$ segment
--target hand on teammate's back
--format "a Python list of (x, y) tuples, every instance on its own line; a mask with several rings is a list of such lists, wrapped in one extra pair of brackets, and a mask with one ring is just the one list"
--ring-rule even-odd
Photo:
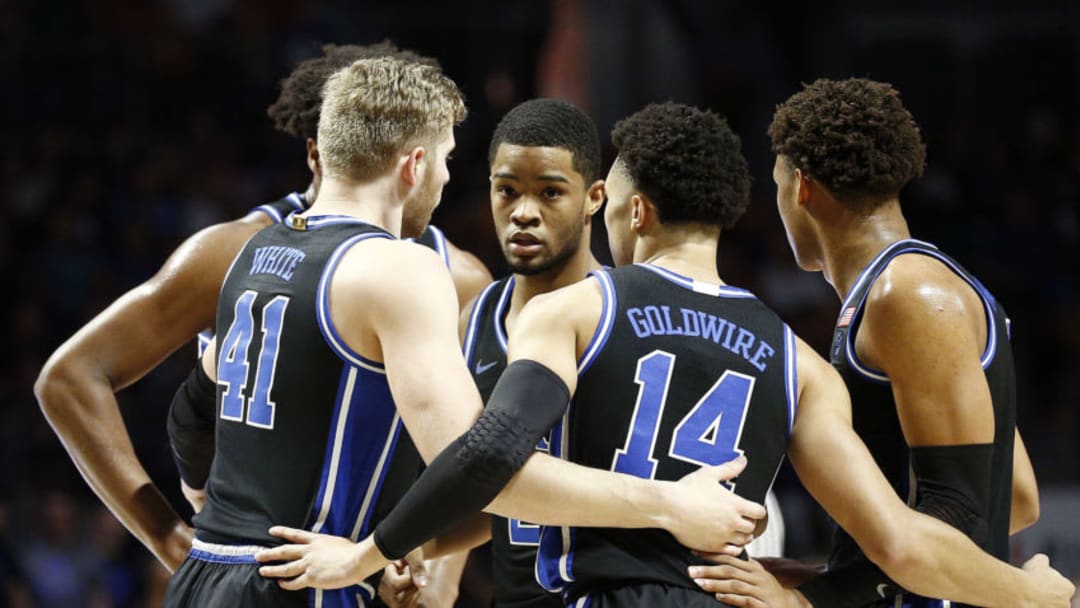
[(804, 608), (809, 605), (801, 595), (791, 589), (787, 589), (757, 560), (745, 560), (725, 555), (704, 555), (717, 565), (707, 566), (691, 566), (688, 573), (702, 589), (715, 594), (716, 599), (734, 607), (759, 608)]
[(259, 573), (268, 578), (280, 578), (279, 584), (283, 589), (296, 590), (305, 588), (330, 589), (342, 588), (359, 582), (378, 569), (369, 567), (363, 559), (364, 553), (363, 543), (355, 543), (347, 538), (281, 526), (270, 528), (270, 533), (292, 544), (285, 544), (256, 553), (255, 558), (260, 563), (286, 562), (260, 567)]
[(766, 513), (764, 506), (737, 496), (719, 483), (737, 477), (747, 465), (744, 455), (736, 459), (720, 465), (703, 467), (673, 484), (669, 499), (673, 506), (669, 516), (674, 519), (666, 527), (683, 545), (696, 550), (735, 555), (741, 554), (742, 548), (752, 540), (757, 521), (765, 517)]

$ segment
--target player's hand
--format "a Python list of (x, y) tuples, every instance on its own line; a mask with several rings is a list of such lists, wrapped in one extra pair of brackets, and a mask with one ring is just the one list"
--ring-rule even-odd
[(415, 608), (419, 595), (419, 590), (413, 583), (411, 575), (408, 570), (408, 566), (401, 560), (397, 560), (386, 566), (378, 588), (378, 597), (390, 608)]
[(170, 572), (175, 572), (186, 558), (191, 549), (195, 531), (183, 521), (178, 519), (165, 537), (161, 539), (152, 549), (153, 553)]
[(691, 549), (733, 555), (741, 554), (743, 547), (752, 540), (757, 520), (766, 516), (766, 509), (761, 505), (738, 496), (726, 489), (720, 482), (735, 478), (746, 467), (746, 458), (742, 456), (718, 466), (704, 467), (684, 477), (678, 482), (673, 484), (667, 495), (670, 505), (667, 522), (663, 527), (673, 534), (679, 542)]
[(386, 567), (378, 590), (379, 596), (389, 608), (416, 608), (427, 605), (423, 600), (428, 587), (427, 565), (423, 558), (422, 549), (417, 549), (410, 553), (402, 560), (396, 560)]
[(360, 582), (386, 563), (369, 538), (360, 543), (354, 543), (346, 538), (280, 526), (269, 529), (270, 534), (292, 543), (260, 551), (254, 557), (259, 563), (286, 562), (281, 564), (261, 566), (259, 571), (263, 576), (282, 579), (278, 585), (284, 589), (295, 590), (306, 588), (336, 589)]
[(764, 569), (760, 563), (754, 560), (747, 561), (726, 555), (717, 554), (705, 556), (716, 564), (708, 566), (690, 566), (689, 573), (692, 579), (704, 590), (715, 594), (716, 599), (734, 607), (761, 608), (809, 608), (810, 604), (796, 591), (784, 588), (774, 576)]
[(1048, 558), (1045, 554), (1036, 554), (1023, 565), (1023, 569), (1032, 581), (1029, 586), (1028, 601), (1024, 607), (1053, 607), (1068, 608), (1071, 604), (1071, 599), (1076, 590), (1073, 584), (1050, 566)]
[[(785, 587), (796, 587), (825, 572), (825, 564), (807, 564), (796, 560), (777, 557), (754, 558)], [(708, 559), (709, 555), (702, 555)]]
[(192, 507), (195, 513), (199, 513), (205, 504), (206, 496), (205, 489), (194, 489), (181, 479), (181, 489), (184, 497)]

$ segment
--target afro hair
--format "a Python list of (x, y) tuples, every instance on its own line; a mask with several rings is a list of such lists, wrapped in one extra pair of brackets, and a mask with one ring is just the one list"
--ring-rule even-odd
[(661, 104), (652, 104), (616, 124), (612, 132), (612, 140), (618, 152), (617, 162), (625, 169), (637, 189), (649, 197), (658, 210), (660, 222), (689, 222), (716, 225), (723, 229), (732, 228), (749, 205), (751, 180), (747, 162), (741, 152), (740, 139), (732, 131), (725, 120), (713, 112), (669, 102)]

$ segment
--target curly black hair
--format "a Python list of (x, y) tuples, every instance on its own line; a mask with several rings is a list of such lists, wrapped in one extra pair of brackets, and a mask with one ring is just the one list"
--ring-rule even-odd
[(361, 59), (388, 57), (440, 68), (439, 61), (407, 50), (402, 50), (388, 40), (370, 45), (345, 45), (327, 44), (322, 47), (322, 55), (300, 62), (288, 76), (281, 81), (281, 92), (278, 98), (267, 110), (268, 116), (273, 119), (276, 129), (299, 138), (316, 138), (322, 101), (322, 89), (327, 79), (337, 71)]
[(617, 163), (624, 168), (638, 190), (645, 194), (657, 208), (661, 222), (690, 222), (716, 225), (723, 229), (732, 228), (749, 205), (751, 179), (747, 162), (741, 151), (739, 137), (733, 133), (725, 120), (713, 112), (670, 102), (660, 104), (652, 104), (617, 123), (612, 132), (612, 141), (618, 152)]
[(498, 124), (490, 142), (488, 154), (489, 166), (493, 163), (499, 146), (504, 143), (513, 145), (563, 148), (571, 151), (574, 170), (583, 176), (586, 187), (597, 179), (601, 179), (601, 157), (599, 137), (595, 123), (583, 110), (566, 101), (548, 98), (538, 98), (521, 103), (508, 112)]
[(820, 183), (839, 199), (858, 209), (868, 211), (897, 194), (909, 181), (922, 174), (925, 164), (925, 147), (913, 117), (903, 106), (899, 94), (890, 84), (859, 78), (843, 80), (818, 79), (777, 107), (768, 131), (774, 152), (785, 157), (792, 165)]

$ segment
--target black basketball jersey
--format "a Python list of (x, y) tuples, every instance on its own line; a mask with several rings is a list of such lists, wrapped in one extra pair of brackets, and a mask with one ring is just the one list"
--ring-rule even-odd
[[(405, 434), (391, 395), (383, 365), (363, 358), (343, 343), (330, 318), (328, 293), (330, 281), (344, 252), (370, 238), (393, 238), (389, 233), (354, 218), (341, 216), (298, 217), (294, 215), (257, 233), (243, 248), (226, 277), (219, 299), (217, 323), (218, 331), (216, 455), (206, 489), (207, 505), (194, 519), (198, 539), (217, 544), (277, 545), (282, 541), (267, 534), (269, 526), (279, 524), (357, 539), (365, 537), (413, 481), (420, 466), (419, 456), (395, 450)], [(357, 585), (339, 591), (312, 591), (313, 605), (326, 607), (368, 605), (375, 591), (368, 585)]]
[[(1010, 516), (1016, 400), (1015, 373), (1009, 335), (1009, 321), (1004, 310), (982, 284), (952, 259), (930, 244), (909, 238), (888, 246), (862, 271), (844, 300), (836, 326), (830, 357), (832, 364), (842, 376), (852, 399), (853, 427), (869, 449), (878, 465), (901, 498), (914, 506), (918, 497), (912, 494), (908, 447), (900, 426), (889, 377), (859, 360), (855, 348), (855, 337), (862, 318), (866, 298), (878, 276), (896, 256), (907, 254), (927, 255), (940, 261), (968, 283), (982, 299), (988, 321), (987, 344), (981, 359), (993, 402), (995, 434), (989, 504), (983, 505), (988, 516), (989, 536), (973, 540), (989, 553), (1003, 560), (1008, 560), (1008, 533)], [(831, 568), (865, 558), (851, 536), (837, 526), (829, 562)], [(914, 607), (943, 605), (939, 600), (928, 600), (905, 594), (901, 601)], [(890, 598), (882, 603), (891, 606), (898, 600)]]
[[(579, 383), (564, 420), (551, 433), (552, 452), (579, 464), (654, 479), (677, 480), (704, 465), (718, 465), (745, 453), (749, 462), (733, 490), (747, 499), (762, 502), (785, 455), (796, 408), (795, 336), (776, 314), (746, 290), (696, 281), (656, 266), (637, 264), (608, 271), (592, 272), (603, 293), (603, 310), (597, 330), (579, 364)], [(688, 565), (703, 563), (664, 530), (543, 527), (537, 569), (541, 581), (549, 590), (563, 590), (568, 601), (586, 597), (590, 592), (632, 584), (657, 583), (699, 590), (687, 574)]]
[(448, 268), (450, 267), (449, 250), (446, 238), (444, 234), (440, 229), (433, 225), (429, 224), (421, 235), (413, 240), (416, 242), (432, 249), (441, 257), (444, 263)]
[[(258, 212), (264, 213), (272, 219), (274, 223), (279, 223), (292, 212), (301, 212), (307, 209), (309, 204), (302, 194), (293, 192), (278, 200), (260, 205), (250, 210), (249, 213)], [(196, 347), (197, 357), (201, 359), (205, 350), (213, 340), (213, 331), (208, 328), (198, 334)]]
[[(510, 608), (563, 607), (559, 595), (546, 591), (537, 581), (535, 569), (540, 530), (537, 525), (492, 514), (492, 542), (494, 602), (498, 608)], [(513, 275), (490, 284), (478, 297), (471, 312), (464, 344), (465, 359), (484, 402), (488, 400), (507, 363), (507, 336), (505, 320), (514, 286)], [(536, 449), (548, 452), (547, 439), (542, 439)]]

